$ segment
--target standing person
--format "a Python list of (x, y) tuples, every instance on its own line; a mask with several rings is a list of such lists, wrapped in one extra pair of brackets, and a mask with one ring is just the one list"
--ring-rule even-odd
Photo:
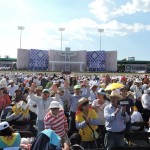
[(120, 106), (118, 103), (118, 101), (122, 99), (122, 97), (118, 91), (116, 90), (115, 90), (111, 92), (110, 97), (110, 104), (105, 107), (104, 110), (104, 116), (106, 121), (105, 122), (106, 129), (105, 140), (104, 139), (106, 149), (109, 150), (113, 147), (116, 146), (124, 146), (124, 136), (125, 122), (127, 122), (131, 119), (130, 118), (126, 112), (126, 106)]
[(12, 99), (12, 96), (16, 93), (14, 92), (18, 89), (18, 85), (15, 85), (13, 80), (9, 80), (9, 84), (7, 88), (9, 95), (10, 99)]
[(143, 108), (143, 118), (145, 122), (148, 122), (150, 117), (150, 88), (146, 91), (147, 92), (143, 94), (141, 100), (141, 101)]
[(132, 98), (131, 100), (128, 96), (127, 98), (127, 88), (128, 87), (124, 86), (120, 89), (120, 93), (122, 97), (123, 98), (119, 101), (121, 102), (125, 101), (126, 102), (125, 107), (126, 105), (126, 111), (130, 118), (130, 120), (127, 122), (126, 123), (125, 138), (126, 136), (127, 141), (129, 141), (130, 133), (131, 129), (131, 116), (133, 113), (134, 102)]
[(50, 109), (48, 113), (45, 115), (44, 120), (45, 129), (53, 129), (51, 130), (55, 131), (56, 135), (57, 133), (61, 139), (62, 146), (63, 145), (65, 144), (63, 143), (68, 143), (69, 145), (69, 139), (67, 135), (68, 131), (68, 126), (67, 119), (65, 115), (63, 110), (60, 109), (60, 103), (56, 101), (52, 101), (49, 108)]
[(79, 85), (75, 85), (74, 88), (74, 95), (71, 96), (70, 101), (70, 116), (69, 131), (70, 135), (71, 134), (75, 132), (77, 132), (76, 126), (75, 123), (75, 115), (77, 110), (77, 106), (79, 99), (81, 99), (83, 97), (89, 97), (89, 89), (88, 87), (86, 95), (81, 95), (81, 86)]
[(92, 106), (95, 110), (97, 112), (99, 120), (100, 121), (98, 126), (101, 134), (101, 136), (100, 140), (98, 144), (103, 147), (104, 147), (104, 137), (106, 132), (105, 125), (104, 110), (104, 109), (108, 104), (109, 106), (109, 101), (106, 100), (106, 93), (103, 88), (100, 88), (98, 92), (97, 91), (97, 95), (98, 99), (94, 100), (92, 104)]
[(91, 86), (90, 89), (91, 89), (90, 92), (90, 96), (91, 104), (96, 98), (97, 100), (97, 95), (98, 83), (94, 81)]
[(9, 97), (8, 94), (4, 94), (4, 87), (1, 87), (0, 85), (0, 113), (1, 115), (1, 111), (6, 107), (9, 105), (10, 105), (11, 102)]
[(79, 131), (79, 133), (81, 136), (82, 140), (82, 144), (80, 144), (84, 147), (82, 148), (89, 149), (96, 149), (97, 147), (96, 141), (96, 137), (93, 136), (93, 132), (95, 132), (98, 127), (97, 125), (99, 124), (99, 120), (97, 114), (94, 109), (93, 110), (90, 106), (89, 108), (89, 100), (86, 98), (84, 97), (82, 98), (78, 101), (76, 116), (76, 127)]
[(34, 84), (33, 82), (30, 90), (30, 99), (36, 103), (37, 107), (37, 123), (36, 123), (38, 130), (38, 132), (42, 132), (40, 131), (44, 130), (44, 117), (48, 111), (48, 109), (50, 105), (50, 104), (53, 100), (49, 95), (49, 91), (48, 89), (44, 89), (42, 92), (42, 96), (40, 97), (34, 95), (34, 91), (36, 88), (35, 82)]

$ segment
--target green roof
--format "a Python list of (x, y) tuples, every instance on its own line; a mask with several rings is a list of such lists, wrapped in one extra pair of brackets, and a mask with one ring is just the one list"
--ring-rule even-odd
[(118, 59), (117, 64), (150, 64), (150, 61), (138, 61), (140, 60), (134, 61), (123, 61), (119, 60)]
[(17, 58), (0, 58), (0, 61), (12, 61), (16, 62), (17, 60)]

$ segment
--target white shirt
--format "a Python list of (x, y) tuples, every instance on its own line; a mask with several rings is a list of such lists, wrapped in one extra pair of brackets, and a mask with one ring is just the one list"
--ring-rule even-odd
[(98, 99), (97, 99), (93, 101), (92, 106), (96, 111), (98, 115), (99, 121), (100, 119), (100, 124), (98, 125), (105, 125), (104, 111), (104, 109), (108, 104), (109, 106), (109, 102), (107, 100), (103, 103), (105, 104), (102, 104), (102, 105), (98, 103)]
[[(131, 121), (132, 123), (137, 122), (143, 122), (143, 119), (141, 113), (137, 111), (133, 111), (133, 114), (131, 116)], [(132, 126), (131, 129), (133, 130), (137, 130), (141, 127)]]
[(42, 97), (35, 96), (33, 93), (28, 94), (30, 95), (30, 99), (36, 103), (37, 107), (37, 120), (44, 120), (45, 115), (48, 113), (49, 109), (49, 107), (52, 101), (57, 100), (59, 101), (59, 97), (57, 93), (54, 98), (50, 97), (49, 96), (47, 100), (43, 100)]
[(141, 100), (142, 105), (144, 109), (146, 109), (150, 110), (150, 95), (148, 94), (143, 94)]
[(9, 96), (13, 96), (14, 95), (16, 90), (18, 89), (18, 85), (14, 85), (12, 88), (10, 84), (7, 89), (8, 89), (9, 95)]

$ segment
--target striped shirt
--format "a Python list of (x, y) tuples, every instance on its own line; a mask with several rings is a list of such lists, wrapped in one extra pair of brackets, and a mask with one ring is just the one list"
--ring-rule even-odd
[(63, 110), (59, 110), (58, 114), (57, 116), (53, 116), (51, 113), (51, 111), (48, 112), (44, 118), (44, 121), (45, 129), (52, 129), (57, 134), (61, 137), (62, 137), (66, 134), (66, 130), (68, 130), (68, 126), (67, 119), (65, 115)]

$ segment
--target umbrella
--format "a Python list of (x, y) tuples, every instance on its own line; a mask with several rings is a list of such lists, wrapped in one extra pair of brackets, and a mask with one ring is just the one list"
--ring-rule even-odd
[(109, 85), (105, 88), (105, 91), (117, 89), (123, 87), (124, 85), (120, 83), (113, 83)]

